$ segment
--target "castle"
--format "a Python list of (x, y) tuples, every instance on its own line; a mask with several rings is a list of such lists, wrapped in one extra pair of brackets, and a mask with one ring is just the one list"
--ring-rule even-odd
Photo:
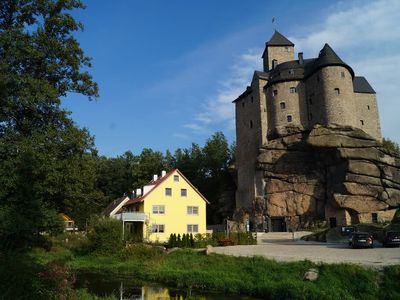
[(377, 141), (381, 141), (381, 134), (376, 95), (375, 91), (364, 77), (355, 76), (353, 69), (343, 61), (327, 43), (319, 53), (318, 57), (309, 59), (303, 58), (303, 53), (298, 53), (298, 58), (294, 60), (294, 44), (276, 30), (271, 39), (267, 42), (262, 56), (263, 62), (263, 71), (255, 71), (250, 86), (234, 101), (236, 117), (236, 167), (238, 174), (238, 184), (236, 196), (236, 207), (249, 210), (253, 209), (255, 199), (264, 193), (265, 182), (262, 174), (256, 170), (257, 159), (261, 147), (267, 143), (285, 135), (293, 128), (305, 131), (310, 130), (317, 124), (328, 126), (333, 125), (349, 126), (360, 129)]

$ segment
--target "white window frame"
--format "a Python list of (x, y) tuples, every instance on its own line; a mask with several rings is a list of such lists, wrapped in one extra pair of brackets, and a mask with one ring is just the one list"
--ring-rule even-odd
[(153, 233), (165, 233), (165, 224), (152, 224), (151, 231)]
[(155, 214), (164, 215), (165, 213), (165, 205), (153, 205), (152, 208), (152, 213)]
[(199, 215), (199, 207), (197, 206), (187, 206), (187, 214), (190, 215)]
[(187, 233), (197, 233), (199, 232), (199, 228), (198, 224), (187, 224)]

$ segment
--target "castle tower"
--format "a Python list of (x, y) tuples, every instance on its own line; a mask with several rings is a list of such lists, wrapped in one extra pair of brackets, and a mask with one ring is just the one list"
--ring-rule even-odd
[(268, 72), (269, 70), (273, 69), (274, 65), (280, 64), (284, 62), (294, 60), (294, 44), (280, 33), (275, 30), (274, 34), (268, 42), (266, 42), (266, 46), (262, 56), (263, 60), (264, 72)]
[(344, 63), (327, 43), (320, 52), (318, 58), (313, 62), (312, 71), (307, 80), (307, 93), (309, 97), (309, 122), (311, 126), (318, 123), (325, 125), (333, 124), (348, 125), (358, 127), (356, 122), (354, 102), (353, 82), (354, 72), (351, 67)]

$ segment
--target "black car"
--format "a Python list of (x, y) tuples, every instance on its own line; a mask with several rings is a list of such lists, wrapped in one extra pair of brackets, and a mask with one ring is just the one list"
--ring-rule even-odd
[(394, 231), (387, 231), (384, 236), (383, 242), (383, 246), (385, 247), (392, 246), (399, 246), (400, 244), (400, 232)]
[(373, 236), (370, 234), (366, 232), (354, 232), (350, 234), (349, 239), (349, 246), (351, 246), (353, 248), (357, 248), (366, 247), (373, 248)]

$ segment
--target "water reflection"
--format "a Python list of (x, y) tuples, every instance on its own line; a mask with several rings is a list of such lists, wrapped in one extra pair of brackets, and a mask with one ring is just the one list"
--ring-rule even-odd
[(208, 298), (204, 296), (192, 295), (185, 295), (175, 293), (167, 288), (162, 287), (146, 286), (142, 286), (140, 292), (137, 288), (137, 291), (133, 293), (128, 288), (124, 290), (124, 286), (121, 281), (120, 287), (119, 298), (121, 300), (172, 300), (170, 299), (179, 300), (191, 299), (200, 300), (208, 300)]
[(252, 300), (256, 300), (253, 298), (230, 295), (212, 294), (204, 293), (200, 291), (188, 289), (183, 290), (164, 287), (141, 282), (135, 280), (134, 276), (115, 277), (108, 274), (82, 273), (78, 273), (76, 277), (76, 282), (75, 287), (87, 289), (89, 293), (101, 296), (107, 296), (112, 295), (121, 300), (203, 300), (241, 300), (245, 299)]

